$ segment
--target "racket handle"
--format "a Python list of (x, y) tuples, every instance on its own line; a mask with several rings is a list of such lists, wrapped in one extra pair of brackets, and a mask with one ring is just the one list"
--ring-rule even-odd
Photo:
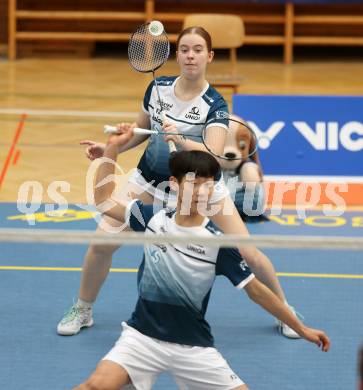
[(154, 134), (158, 134), (158, 131), (154, 130), (139, 128), (134, 128), (133, 131), (134, 134), (144, 134), (149, 135)]
[[(145, 129), (141, 128), (134, 128), (133, 131), (134, 134), (144, 134), (148, 135), (153, 134), (157, 134), (158, 132), (154, 130)], [(116, 126), (105, 125), (104, 128), (104, 133), (107, 134), (117, 134), (118, 132), (118, 130)]]
[(108, 125), (105, 125), (104, 128), (104, 133), (107, 134), (116, 134), (117, 132), (117, 127)]
[[(139, 134), (148, 135), (155, 134), (159, 134), (159, 132), (155, 130), (146, 129), (140, 128), (134, 128), (133, 131), (134, 134)], [(118, 130), (116, 126), (105, 125), (104, 128), (104, 133), (107, 134), (118, 134)], [(175, 152), (177, 150), (174, 142), (172, 141), (168, 141), (169, 151), (171, 153)]]
[[(177, 151), (175, 143), (172, 141), (168, 141), (169, 152), (172, 153)], [(167, 123), (167, 118), (164, 112), (161, 112), (161, 114), (163, 123), (164, 125), (166, 121)]]
[(169, 151), (171, 153), (176, 152), (177, 150), (174, 142), (172, 141), (168, 141)]

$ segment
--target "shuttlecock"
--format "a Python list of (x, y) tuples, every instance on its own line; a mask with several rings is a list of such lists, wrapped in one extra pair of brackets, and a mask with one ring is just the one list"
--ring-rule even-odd
[(152, 35), (157, 36), (161, 35), (163, 33), (164, 29), (164, 28), (163, 24), (159, 21), (151, 21), (149, 25), (149, 31)]

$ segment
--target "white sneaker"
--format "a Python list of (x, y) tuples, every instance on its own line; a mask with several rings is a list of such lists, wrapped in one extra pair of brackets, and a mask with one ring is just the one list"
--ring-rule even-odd
[(88, 309), (81, 308), (75, 303), (65, 314), (63, 318), (59, 323), (57, 327), (57, 333), (60, 335), (74, 335), (78, 333), (84, 327), (91, 327), (93, 324), (92, 312), (92, 308), (86, 308)]
[[(294, 339), (298, 339), (302, 337), (291, 328), (280, 320), (277, 320), (278, 331), (284, 336), (288, 338)], [(297, 313), (294, 308), (294, 307), (288, 305), (289, 308), (293, 314), (297, 317), (303, 317)]]

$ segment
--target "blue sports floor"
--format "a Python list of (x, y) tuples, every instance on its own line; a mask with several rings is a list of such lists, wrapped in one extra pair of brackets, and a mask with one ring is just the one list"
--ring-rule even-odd
[[(324, 329), (331, 338), (332, 346), (330, 353), (321, 353), (316, 346), (301, 340), (289, 340), (277, 334), (273, 318), (249, 300), (245, 294), (234, 289), (227, 280), (218, 277), (212, 294), (207, 317), (211, 324), (218, 348), (236, 372), (254, 390), (347, 390), (356, 388), (357, 374), (357, 351), (363, 340), (363, 257), (361, 252), (312, 250), (307, 248), (303, 250), (264, 250), (272, 259), (289, 300), (304, 316), (307, 325)], [(95, 326), (73, 337), (61, 337), (56, 334), (56, 326), (65, 311), (77, 297), (81, 268), (86, 245), (2, 244), (0, 252), (0, 390), (61, 390), (70, 389), (86, 379), (102, 356), (108, 351), (119, 336), (121, 321), (129, 318), (136, 299), (136, 270), (140, 262), (142, 248), (124, 247), (115, 254), (112, 270), (94, 308)], [(312, 212), (304, 219), (297, 218), (294, 211), (287, 210), (265, 223), (247, 225), (251, 232), (259, 234), (363, 236), (363, 212), (347, 212), (341, 217), (323, 217), (319, 211)], [(66, 214), (47, 216), (41, 210), (34, 216), (36, 223), (31, 227), (17, 209), (15, 204), (0, 202), (0, 226), (14, 228), (95, 229), (95, 223), (90, 214), (71, 205)], [(169, 390), (177, 388), (168, 376), (162, 376), (154, 387), (158, 390)]]

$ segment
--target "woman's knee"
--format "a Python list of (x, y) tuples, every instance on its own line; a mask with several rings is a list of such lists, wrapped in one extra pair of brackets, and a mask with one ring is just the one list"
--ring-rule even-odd
[(116, 387), (106, 383), (107, 382), (103, 376), (97, 375), (92, 375), (88, 380), (78, 387), (73, 390), (119, 390), (120, 388), (121, 387), (116, 388)]
[(244, 257), (245, 260), (247, 264), (252, 270), (257, 268), (259, 264), (255, 259), (251, 258), (248, 259), (248, 260)]
[(99, 257), (106, 258), (112, 256), (113, 254), (120, 246), (108, 245), (91, 245), (88, 250), (88, 254), (94, 257)]
[(254, 269), (261, 266), (262, 262), (260, 253), (258, 249), (254, 247), (241, 247), (240, 249), (239, 247), (239, 252), (250, 268)]
[(72, 389), (75, 390), (100, 390), (100, 387), (97, 386), (97, 384), (95, 384), (91, 378), (85, 382), (74, 388)]
[(243, 165), (241, 169), (241, 177), (243, 182), (261, 182), (261, 176), (260, 174), (258, 165), (254, 163), (250, 162), (248, 162)]
[(102, 386), (100, 382), (94, 380), (92, 376), (90, 379), (89, 379), (84, 383), (75, 389), (78, 390), (105, 390), (107, 389), (103, 386)]
[(250, 389), (246, 386), (248, 385), (243, 384), (245, 385), (242, 385), (232, 390), (248, 390)]

